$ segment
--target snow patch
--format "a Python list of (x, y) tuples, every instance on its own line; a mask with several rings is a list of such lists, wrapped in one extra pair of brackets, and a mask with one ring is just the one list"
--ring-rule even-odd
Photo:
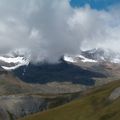
[(66, 55), (65, 55), (63, 59), (67, 62), (72, 62), (70, 63), (76, 62), (73, 57)]
[(76, 56), (82, 59), (81, 61), (84, 62), (98, 62), (96, 60), (90, 59), (85, 57), (81, 55)]
[(112, 59), (111, 62), (114, 63), (120, 63), (120, 59), (118, 58), (114, 58), (116, 59)]
[(0, 61), (10, 64), (10, 63), (14, 63), (16, 65), (8, 67), (3, 65), (4, 66), (0, 66), (4, 69), (7, 70), (13, 70), (21, 66), (28, 65), (29, 63), (29, 61), (23, 57), (6, 57), (0, 56)]
[(22, 63), (26, 60), (22, 57), (6, 57), (0, 56), (0, 61), (2, 61), (8, 63)]
[(70, 62), (73, 63), (78, 61), (77, 57), (78, 58), (80, 58), (80, 61), (85, 62), (98, 62), (96, 60), (90, 59), (85, 57), (81, 55), (72, 56), (66, 55), (65, 54), (64, 59), (66, 62)]

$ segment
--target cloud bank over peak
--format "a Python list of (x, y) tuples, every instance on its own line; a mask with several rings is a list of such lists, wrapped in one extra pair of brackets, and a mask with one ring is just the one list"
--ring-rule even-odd
[(69, 0), (19, 0), (21, 1), (15, 0), (0, 0), (0, 54), (4, 54), (16, 49), (28, 50), (31, 57), (30, 57), (33, 62), (39, 62), (44, 60), (48, 60), (50, 62), (56, 62), (62, 55), (67, 54), (76, 54), (80, 53), (80, 49), (89, 49), (99, 47), (111, 49), (115, 51), (119, 51), (120, 49), (119, 47), (115, 47), (120, 44), (120, 17), (119, 13), (120, 9), (116, 6), (112, 7), (107, 11), (103, 10), (100, 11), (93, 9), (88, 5), (78, 8), (74, 8), (69, 4)]

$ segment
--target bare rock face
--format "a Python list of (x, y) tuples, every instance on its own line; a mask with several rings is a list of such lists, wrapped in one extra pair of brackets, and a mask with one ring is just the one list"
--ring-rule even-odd
[(120, 87), (117, 88), (113, 91), (109, 97), (110, 100), (114, 100), (120, 97)]
[(6, 112), (8, 111), (6, 111), (2, 108), (0, 106), (0, 120), (9, 120), (10, 119), (9, 115), (10, 114)]
[(45, 108), (46, 110), (47, 104), (43, 98), (35, 96), (23, 96), (25, 95), (17, 96), (11, 95), (9, 96), (1, 96), (0, 99), (0, 107), (1, 105), (0, 112), (0, 118), (3, 120), (14, 119), (25, 116), (25, 115), (33, 113), (44, 110)]

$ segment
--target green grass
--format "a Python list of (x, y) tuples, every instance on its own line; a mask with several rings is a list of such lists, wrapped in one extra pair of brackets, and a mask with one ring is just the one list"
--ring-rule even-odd
[(8, 111), (7, 112), (9, 116), (9, 119), (12, 120), (14, 120), (14, 118), (12, 114)]
[(0, 79), (0, 85), (5, 85), (7, 83), (5, 81)]
[(100, 88), (91, 90), (91, 92), (85, 95), (80, 99), (78, 100), (74, 100), (74, 101), (62, 106), (52, 109), (39, 113), (32, 115), (29, 116), (18, 120), (120, 120), (120, 98), (119, 98), (114, 101), (110, 101), (108, 98), (108, 97), (114, 89), (120, 86), (120, 81), (117, 81), (113, 82)]

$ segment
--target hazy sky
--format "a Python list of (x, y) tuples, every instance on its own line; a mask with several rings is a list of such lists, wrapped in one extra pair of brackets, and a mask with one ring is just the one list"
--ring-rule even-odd
[(119, 51), (120, 49), (119, 45), (120, 43), (120, 7), (117, 1), (109, 3), (104, 2), (108, 0), (102, 0), (104, 5), (98, 6), (99, 0), (88, 0), (84, 0), (87, 2), (81, 3), (75, 3), (76, 0), (70, 4), (70, 0), (0, 0), (0, 53), (2, 54), (7, 53), (13, 50), (22, 50), (20, 51), (26, 54), (29, 53), (33, 61), (41, 61), (45, 59), (51, 62), (56, 62), (62, 55), (67, 54), (79, 54), (81, 49), (89, 49), (99, 47), (111, 49), (115, 51)]

